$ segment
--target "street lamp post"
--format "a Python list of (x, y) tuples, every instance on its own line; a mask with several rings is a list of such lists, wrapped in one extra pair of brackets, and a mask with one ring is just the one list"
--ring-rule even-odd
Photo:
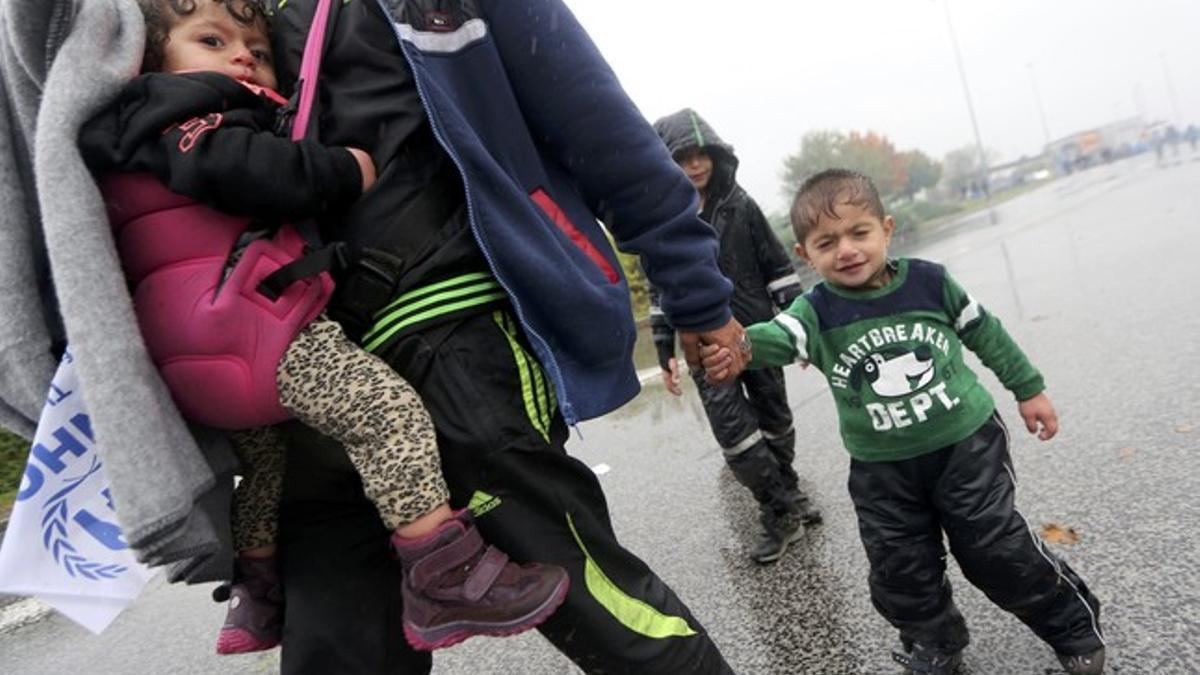
[(950, 38), (968, 110), (974, 133), (981, 169), (981, 182), (984, 192), (989, 219), (992, 224), (996, 224), (996, 216), (992, 207), (991, 192), (988, 182), (988, 162), (981, 138), (967, 79), (954, 26), (951, 15), (949, 5), (950, 0), (943, 0), (943, 5)]
[(1173, 123), (1177, 126), (1181, 125), (1182, 121), (1180, 114), (1179, 107), (1170, 71), (1164, 54), (1160, 53), (1159, 55), (1165, 79), (1167, 90), (1172, 107), (1173, 119)]
[(1027, 63), (1027, 67), (1032, 85), (1035, 103), (1038, 111), (1042, 129), (1043, 130), (1045, 146), (1049, 146), (1051, 138), (1047, 121), (1034, 69), (1033, 63)]

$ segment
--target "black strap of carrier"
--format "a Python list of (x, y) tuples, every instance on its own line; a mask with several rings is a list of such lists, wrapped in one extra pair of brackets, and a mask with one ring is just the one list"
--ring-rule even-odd
[(310, 251), (303, 256), (281, 267), (263, 280), (257, 290), (271, 300), (277, 299), (292, 283), (330, 271), (342, 273), (339, 278), (349, 278), (361, 272), (378, 279), (373, 285), (386, 287), (370, 295), (387, 295), (377, 300), (371, 299), (371, 314), (389, 301), (396, 290), (404, 261), (390, 251), (413, 252), (415, 260), (421, 256), (417, 248), (427, 239), (430, 227), (436, 228), (447, 222), (462, 203), (462, 187), (452, 163), (448, 162), (446, 168), (440, 172), (407, 204), (390, 220), (399, 226), (379, 227), (371, 247), (353, 247), (341, 241), (314, 247), (310, 227), (297, 226), (310, 244)]
[(314, 250), (281, 267), (261, 281), (256, 291), (272, 301), (277, 300), (291, 284), (297, 281), (314, 277), (324, 272), (347, 267), (345, 245), (339, 242), (335, 242)]
[[(348, 337), (357, 341), (372, 327), (377, 313), (397, 296), (404, 271), (416, 266), (429, 254), (429, 249), (440, 244), (439, 237), (430, 235), (447, 222), (463, 204), (462, 185), (456, 174), (450, 177), (437, 176), (394, 216), (389, 217), (389, 223), (380, 225), (373, 234), (370, 247), (346, 248), (346, 266), (339, 277), (334, 297), (327, 309), (328, 314), (342, 325)], [(404, 252), (405, 260), (390, 251)]]

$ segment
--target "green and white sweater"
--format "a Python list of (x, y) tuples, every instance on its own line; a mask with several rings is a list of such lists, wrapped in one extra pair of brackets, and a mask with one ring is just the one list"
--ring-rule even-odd
[(811, 363), (826, 375), (836, 402), (843, 441), (852, 457), (864, 461), (893, 461), (915, 457), (963, 440), (979, 428), (994, 411), (994, 400), (963, 361), (963, 345), (974, 352), (1020, 402), (1043, 391), (1044, 380), (995, 317), (987, 312), (940, 265), (917, 259), (894, 260), (894, 277), (884, 288), (857, 293), (821, 282), (771, 321), (752, 325), (747, 329), (754, 349), (750, 368), (778, 366), (797, 361)]

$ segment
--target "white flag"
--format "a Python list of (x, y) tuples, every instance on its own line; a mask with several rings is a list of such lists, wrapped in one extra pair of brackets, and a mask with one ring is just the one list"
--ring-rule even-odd
[(72, 356), (66, 352), (55, 375), (36, 431), (35, 438), (0, 552), (0, 592), (34, 596), (95, 633), (101, 632), (137, 597), (153, 573), (135, 560), (116, 523), (114, 506), (100, 459), (95, 450), (90, 422), (85, 410)]

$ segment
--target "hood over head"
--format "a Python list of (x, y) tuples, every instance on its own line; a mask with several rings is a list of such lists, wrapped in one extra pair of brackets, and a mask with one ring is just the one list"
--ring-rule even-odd
[(686, 108), (656, 120), (653, 126), (655, 130), (673, 156), (682, 151), (694, 148), (702, 148), (710, 157), (714, 163), (713, 180), (707, 191), (712, 194), (723, 194), (731, 188), (735, 178), (738, 162), (732, 146), (722, 140), (713, 129), (700, 115), (690, 108)]

